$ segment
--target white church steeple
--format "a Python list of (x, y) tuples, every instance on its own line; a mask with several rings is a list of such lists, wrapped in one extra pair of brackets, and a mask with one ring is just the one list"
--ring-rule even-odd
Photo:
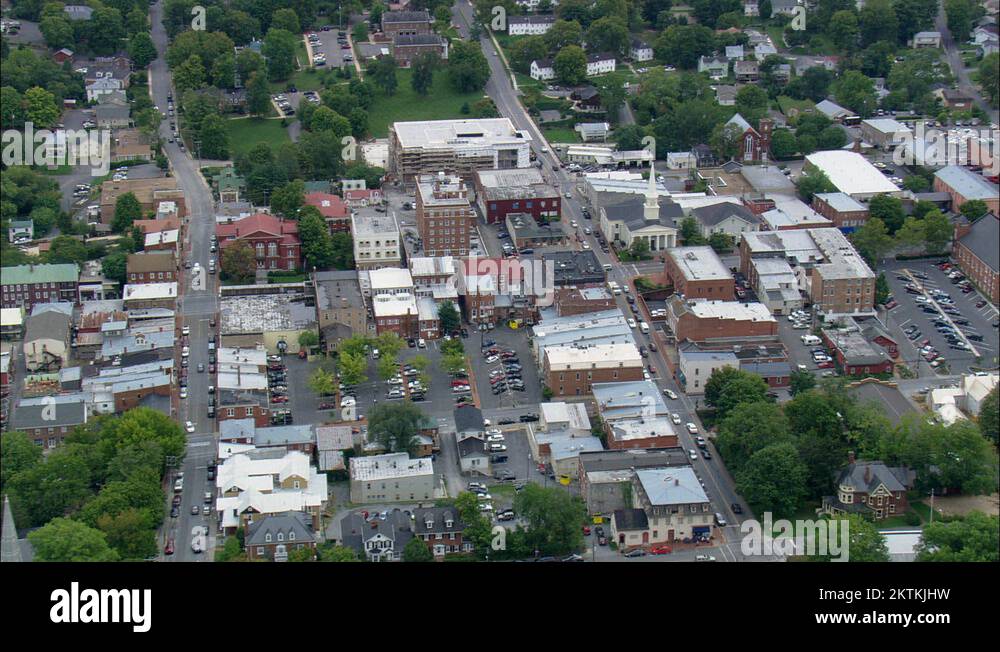
[(645, 193), (645, 199), (643, 211), (645, 221), (658, 221), (660, 209), (659, 206), (659, 194), (656, 187), (656, 176), (654, 162), (651, 162), (647, 189)]

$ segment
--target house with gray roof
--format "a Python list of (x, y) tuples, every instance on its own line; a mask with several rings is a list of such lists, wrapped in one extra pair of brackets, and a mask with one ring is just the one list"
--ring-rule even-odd
[(406, 545), (414, 536), (413, 525), (408, 514), (397, 508), (388, 512), (383, 520), (379, 514), (371, 513), (368, 520), (359, 512), (348, 513), (341, 521), (341, 545), (354, 549), (361, 559), (374, 562), (389, 561), (399, 561)]
[(463, 540), (463, 533), (465, 526), (457, 510), (453, 507), (416, 508), (413, 513), (413, 526), (415, 536), (425, 542), (432, 553), (436, 557), (442, 557), (450, 553), (468, 553), (473, 551), (473, 543)]
[[(629, 510), (621, 510), (621, 520), (617, 510), (612, 521), (611, 535), (621, 550), (670, 543), (676, 540), (710, 536), (714, 520), (714, 514), (711, 503), (700, 481), (691, 466), (636, 469), (631, 481), (634, 507)], [(642, 528), (643, 515), (647, 526)], [(622, 529), (617, 529), (620, 521)], [(635, 510), (642, 511), (642, 516)]]
[[(60, 310), (44, 310), (35, 312), (27, 318), (23, 350), (26, 369), (31, 372), (46, 371), (57, 371), (68, 362), (70, 350), (72, 315)], [(35, 304), (37, 308), (46, 304)]]
[(707, 238), (714, 233), (723, 233), (734, 237), (738, 243), (741, 234), (748, 231), (760, 231), (762, 221), (759, 216), (741, 204), (729, 202), (721, 202), (714, 204), (697, 207), (691, 210), (691, 217), (695, 218), (700, 228), (701, 234)]
[(11, 411), (11, 428), (25, 433), (34, 443), (47, 449), (55, 448), (75, 427), (86, 423), (88, 415), (87, 405), (84, 395), (78, 393), (64, 395), (22, 399)]
[(105, 102), (95, 107), (96, 120), (98, 127), (105, 128), (120, 128), (127, 127), (131, 124), (130, 113), (130, 107)]
[(889, 419), (893, 426), (898, 426), (907, 415), (918, 413), (914, 406), (898, 388), (897, 383), (884, 381), (873, 378), (867, 378), (849, 385), (846, 391), (856, 399), (859, 405), (867, 405), (872, 404)]
[(469, 474), (476, 473), (489, 476), (491, 472), (490, 454), (486, 452), (484, 435), (471, 435), (459, 440), (457, 444), (460, 469), (463, 474)]
[(290, 552), (308, 547), (315, 556), (316, 537), (312, 527), (311, 517), (303, 512), (285, 512), (265, 515), (262, 519), (251, 522), (247, 527), (245, 539), (245, 547), (249, 561), (287, 561)]
[(909, 509), (907, 492), (913, 485), (915, 478), (915, 472), (905, 467), (889, 467), (880, 461), (856, 461), (852, 451), (848, 455), (848, 465), (836, 474), (835, 484), (837, 491), (836, 496), (824, 496), (819, 512), (833, 515), (840, 514), (859, 514), (872, 519), (879, 520), (905, 513)]

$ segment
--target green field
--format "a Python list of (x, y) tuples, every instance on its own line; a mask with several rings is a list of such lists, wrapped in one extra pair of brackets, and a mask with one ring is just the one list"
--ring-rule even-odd
[(558, 127), (546, 128), (543, 124), (542, 128), (543, 134), (550, 143), (580, 143), (581, 141), (578, 133), (573, 129), (569, 127)]
[(375, 100), (369, 112), (371, 135), (377, 138), (386, 137), (390, 123), (401, 121), (436, 120), (455, 119), (465, 117), (461, 112), (461, 108), (464, 103), (471, 105), (485, 96), (480, 92), (463, 94), (455, 92), (448, 83), (446, 70), (435, 70), (433, 86), (427, 96), (420, 96), (411, 89), (411, 70), (401, 70), (397, 72), (398, 83), (395, 95), (388, 97), (376, 91)]
[(243, 118), (228, 121), (227, 126), (229, 136), (230, 152), (231, 158), (248, 151), (259, 142), (267, 142), (273, 149), (290, 141), (286, 127), (282, 126), (282, 121), (275, 119)]

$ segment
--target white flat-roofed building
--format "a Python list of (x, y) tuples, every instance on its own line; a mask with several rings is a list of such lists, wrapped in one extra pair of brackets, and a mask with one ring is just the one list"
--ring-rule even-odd
[(401, 243), (399, 226), (394, 212), (384, 213), (362, 214), (352, 214), (351, 222), (355, 262), (358, 270), (375, 269), (398, 266), (401, 262)]
[(797, 212), (787, 211), (781, 208), (776, 208), (761, 213), (759, 218), (763, 221), (762, 230), (778, 231), (782, 230), (812, 228), (824, 228), (833, 226), (833, 222), (812, 210)]
[(582, 403), (550, 402), (540, 404), (540, 419), (538, 423), (538, 429), (542, 431), (555, 430), (566, 430), (577, 434), (590, 433), (591, 429), (591, 424), (586, 410), (586, 406)]
[(837, 189), (859, 200), (866, 200), (879, 194), (897, 196), (901, 194), (901, 190), (859, 153), (845, 150), (819, 151), (806, 156), (805, 172), (816, 170), (823, 172)]
[(910, 128), (894, 119), (890, 118), (870, 118), (862, 121), (860, 128), (863, 139), (874, 147), (887, 149), (902, 142), (912, 132)]
[(414, 282), (410, 270), (403, 268), (387, 267), (380, 269), (359, 273), (363, 294), (369, 297), (386, 294), (413, 294)]
[(731, 351), (697, 351), (681, 350), (679, 354), (678, 380), (684, 392), (689, 395), (699, 395), (705, 393), (705, 385), (713, 373), (724, 368), (730, 368), (739, 369), (740, 364), (737, 356)]
[(231, 347), (221, 347), (216, 350), (218, 365), (239, 365), (246, 368), (254, 368), (261, 371), (267, 364), (267, 352), (263, 348)]
[(392, 125), (389, 136), (389, 173), (399, 179), (410, 179), (415, 175), (450, 170), (467, 175), (478, 169), (498, 169), (531, 167), (530, 150), (531, 137), (528, 133), (517, 130), (509, 119), (505, 118), (397, 122)]
[(774, 314), (787, 314), (803, 307), (804, 298), (800, 292), (798, 280), (788, 261), (783, 258), (762, 258), (751, 261), (754, 272), (753, 277), (756, 281), (752, 286), (760, 301)]
[(173, 309), (177, 298), (177, 282), (164, 282), (162, 283), (151, 283), (129, 284), (124, 286), (122, 296), (126, 310), (149, 308), (164, 308)]
[(434, 499), (435, 477), (431, 458), (410, 459), (408, 453), (393, 453), (389, 454), (350, 458), (351, 503), (359, 504), (389, 502), (425, 501)]

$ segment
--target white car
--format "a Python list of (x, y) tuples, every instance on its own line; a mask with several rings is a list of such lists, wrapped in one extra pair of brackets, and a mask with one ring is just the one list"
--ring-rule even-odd
[(187, 433), (194, 433), (195, 431), (195, 427), (192, 421), (186, 421), (185, 425), (185, 429)]
[(502, 431), (498, 428), (489, 428), (484, 432), (488, 436), (493, 436), (502, 435)]
[(426, 348), (426, 342), (423, 338), (419, 338), (421, 339), (418, 339), (417, 344), (418, 348)]
[(647, 381), (652, 379), (652, 377), (648, 371), (647, 370), (643, 370), (644, 379), (647, 380)]
[(632, 318), (628, 318), (627, 321), (628, 326), (633, 329), (637, 327), (636, 321)]
[(190, 327), (185, 325), (182, 329), (182, 335), (186, 336), (190, 334)]
[(700, 554), (695, 556), (695, 561), (704, 562), (716, 562), (716, 557), (709, 555)]
[(350, 407), (356, 405), (356, 399), (352, 396), (344, 396), (341, 400), (341, 407)]
[(692, 422), (688, 422), (686, 425), (686, 429), (687, 429), (689, 433), (693, 435), (698, 433), (698, 429), (697, 425)]
[(673, 400), (677, 400), (678, 397), (676, 393), (669, 389), (664, 389), (663, 392), (669, 399)]
[(582, 244), (582, 248), (585, 250), (589, 250), (590, 248), (590, 246), (588, 242), (584, 241)]
[(181, 388), (179, 394), (179, 398), (184, 399), (186, 399), (188, 396), (187, 388)]
[(182, 357), (188, 357), (190, 353), (190, 350), (188, 346), (184, 346), (181, 353)]
[(671, 415), (671, 419), (672, 423), (678, 425), (682, 423), (681, 418), (679, 414), (677, 413), (672, 413)]
[(697, 460), (698, 456), (697, 452), (693, 449), (689, 449), (689, 458), (692, 460)]
[(505, 443), (505, 438), (501, 433), (496, 435), (487, 435), (487, 443)]
[(486, 358), (486, 362), (490, 364), (497, 362), (499, 360), (499, 356), (493, 355), (490, 356)]
[(571, 220), (570, 225), (571, 223), (571, 227), (575, 228), (579, 225), (578, 224), (576, 220)]

